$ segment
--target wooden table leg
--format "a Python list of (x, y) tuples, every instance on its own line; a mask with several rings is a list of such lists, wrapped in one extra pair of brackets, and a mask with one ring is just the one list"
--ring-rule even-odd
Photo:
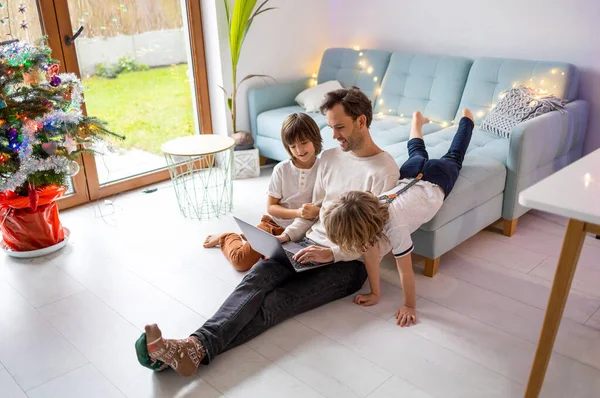
[(568, 296), (576, 266), (585, 237), (585, 222), (570, 219), (568, 223), (556, 271), (546, 311), (542, 329), (525, 393), (525, 398), (537, 398), (541, 390), (547, 368), (552, 352), (556, 336)]

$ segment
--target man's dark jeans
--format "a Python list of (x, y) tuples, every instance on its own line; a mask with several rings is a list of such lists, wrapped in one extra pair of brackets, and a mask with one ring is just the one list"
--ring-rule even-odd
[(199, 338), (208, 353), (202, 362), (207, 364), (218, 355), (248, 341), (273, 326), (289, 318), (351, 294), (359, 290), (367, 279), (367, 273), (363, 263), (359, 261), (340, 262), (299, 273), (295, 272), (291, 266), (281, 264), (274, 260), (260, 260), (250, 271), (211, 319), (207, 320), (203, 326), (191, 335)]

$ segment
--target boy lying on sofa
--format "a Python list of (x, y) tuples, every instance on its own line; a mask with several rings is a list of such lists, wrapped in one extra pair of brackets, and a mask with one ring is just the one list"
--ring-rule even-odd
[(396, 260), (404, 296), (404, 305), (397, 310), (396, 315), (397, 325), (408, 326), (416, 323), (416, 309), (415, 281), (410, 253), (413, 249), (411, 234), (434, 217), (451, 191), (458, 177), (474, 129), (474, 117), (468, 109), (464, 109), (460, 123), (449, 150), (442, 158), (429, 160), (422, 134), (422, 126), (430, 121), (418, 112), (414, 112), (410, 137), (407, 143), (409, 158), (400, 168), (400, 180), (395, 188), (379, 196), (367, 192), (351, 191), (344, 194), (331, 205), (324, 214), (325, 229), (330, 240), (344, 251), (363, 253), (371, 289), (369, 294), (356, 296), (354, 302), (361, 305), (370, 306), (378, 303), (380, 295), (379, 262), (381, 250), (392, 251)]

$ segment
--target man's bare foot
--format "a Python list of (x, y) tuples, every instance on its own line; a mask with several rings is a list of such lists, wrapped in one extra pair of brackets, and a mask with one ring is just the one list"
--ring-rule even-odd
[(208, 236), (205, 240), (203, 246), (205, 248), (213, 248), (218, 246), (219, 244), (219, 240), (222, 235), (208, 235)]
[(471, 111), (467, 108), (464, 108), (462, 112), (462, 116), (465, 117), (469, 118), (470, 120), (474, 122), (474, 117)]
[(206, 353), (201, 343), (196, 337), (192, 336), (186, 339), (175, 340), (171, 339), (164, 339), (160, 330), (156, 324), (152, 324), (145, 327), (148, 355), (152, 358), (163, 362), (167, 364), (179, 374), (183, 376), (192, 376), (200, 364)]
[(410, 138), (423, 138), (422, 130), (422, 126), (430, 122), (430, 120), (422, 115), (421, 112), (417, 111), (413, 113), (413, 114), (411, 130), (410, 134)]

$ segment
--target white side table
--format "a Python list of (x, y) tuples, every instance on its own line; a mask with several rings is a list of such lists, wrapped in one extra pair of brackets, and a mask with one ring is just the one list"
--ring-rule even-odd
[(541, 390), (547, 368), (552, 352), (556, 336), (563, 313), (582, 246), (587, 232), (600, 235), (600, 149), (592, 153), (521, 192), (519, 198), (519, 203), (524, 206), (563, 216), (569, 218), (541, 332), (525, 395), (526, 398), (537, 398)]
[(178, 138), (163, 144), (161, 148), (165, 156), (167, 164), (181, 213), (187, 218), (204, 219), (222, 216), (230, 212), (232, 208), (233, 185), (232, 184), (234, 155), (233, 154), (234, 140), (228, 136), (211, 135), (205, 134)]

